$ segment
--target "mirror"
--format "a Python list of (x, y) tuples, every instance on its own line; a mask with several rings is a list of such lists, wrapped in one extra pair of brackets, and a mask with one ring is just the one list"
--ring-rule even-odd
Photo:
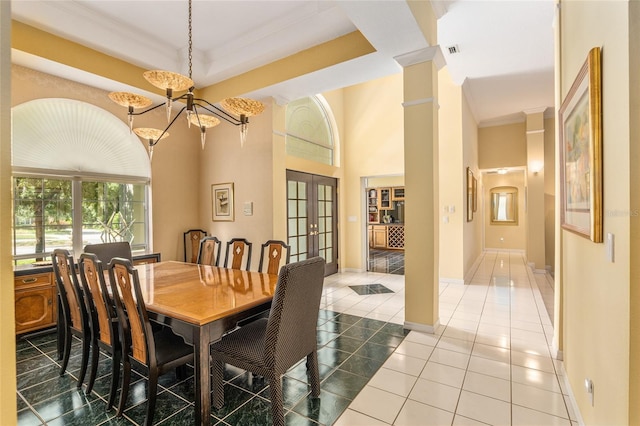
[(518, 225), (518, 213), (517, 209), (518, 201), (518, 191), (517, 187), (503, 186), (490, 189), (490, 197), (491, 213), (490, 211), (491, 224), (500, 225)]

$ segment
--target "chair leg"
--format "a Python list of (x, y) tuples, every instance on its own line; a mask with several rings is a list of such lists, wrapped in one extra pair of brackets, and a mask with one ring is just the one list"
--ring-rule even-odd
[(312, 396), (316, 398), (320, 396), (320, 381), (318, 361), (317, 355), (317, 351), (313, 350), (309, 355), (308, 353), (306, 362), (307, 372), (311, 387), (312, 391)]
[(100, 349), (96, 340), (92, 340), (91, 349), (91, 361), (89, 373), (89, 379), (85, 393), (89, 395), (92, 391), (94, 385), (97, 372), (97, 367), (99, 356)]
[(276, 377), (269, 377), (270, 394), (272, 417), (273, 422), (273, 426), (285, 426), (283, 401), (282, 382), (281, 376)]
[(82, 354), (81, 367), (78, 379), (77, 388), (81, 388), (87, 371), (90, 346), (91, 341), (90, 337), (84, 335), (82, 338)]
[(158, 379), (158, 371), (155, 369), (150, 369), (149, 373), (148, 382), (148, 390), (147, 394), (148, 398), (147, 405), (147, 410), (145, 418), (145, 426), (152, 426), (155, 409), (157, 393)]
[(70, 356), (71, 342), (72, 338), (70, 329), (66, 328), (64, 331), (63, 347), (62, 358), (62, 363), (60, 371), (60, 376), (63, 376), (66, 370), (69, 360)]
[(218, 360), (214, 360), (213, 363), (212, 376), (211, 383), (213, 387), (213, 405), (216, 409), (220, 409), (224, 404), (224, 362)]
[(115, 401), (115, 397), (119, 380), (120, 366), (120, 361), (121, 355), (119, 350), (115, 350), (112, 356), (112, 366), (111, 383), (109, 397), (106, 409), (110, 410), (113, 405)]
[(127, 400), (130, 383), (131, 367), (130, 361), (128, 355), (123, 355), (123, 373), (121, 391), (119, 403), (117, 411), (117, 417), (121, 417)]

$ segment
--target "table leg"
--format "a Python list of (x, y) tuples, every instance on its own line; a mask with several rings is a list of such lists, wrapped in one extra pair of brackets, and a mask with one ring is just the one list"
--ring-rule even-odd
[(194, 346), (195, 358), (194, 362), (195, 400), (195, 424), (206, 425), (210, 425), (211, 394), (210, 357), (210, 336), (208, 326), (197, 327), (194, 331)]

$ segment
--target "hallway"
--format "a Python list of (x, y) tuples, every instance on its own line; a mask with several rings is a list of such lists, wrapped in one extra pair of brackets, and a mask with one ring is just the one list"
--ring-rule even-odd
[[(534, 276), (526, 266), (521, 254), (494, 252), (484, 254), (469, 286), (440, 284), (440, 327), (435, 335), (412, 331), (361, 391), (335, 425), (423, 425), (427, 424), (562, 425), (577, 424), (560, 369), (560, 362), (551, 359), (549, 347), (552, 340), (553, 330)], [(397, 322), (399, 314), (386, 319), (387, 304), (381, 304), (367, 313), (362, 312), (364, 307), (356, 304), (345, 312)], [(326, 308), (340, 311), (345, 301), (339, 299)], [(340, 281), (344, 282), (347, 274), (342, 274)], [(331, 279), (324, 285), (327, 292)]]

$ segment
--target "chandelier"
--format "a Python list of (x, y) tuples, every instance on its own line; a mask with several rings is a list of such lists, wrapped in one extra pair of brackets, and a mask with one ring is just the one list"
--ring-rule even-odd
[[(144, 78), (155, 87), (166, 90), (166, 101), (151, 108), (152, 100), (145, 96), (127, 92), (112, 92), (108, 95), (111, 100), (117, 104), (128, 108), (128, 122), (130, 130), (147, 142), (150, 159), (152, 159), (154, 146), (161, 140), (169, 136), (168, 130), (184, 111), (189, 128), (193, 124), (200, 129), (202, 150), (204, 149), (207, 129), (218, 125), (223, 120), (236, 126), (240, 126), (240, 139), (242, 147), (247, 138), (249, 117), (260, 114), (264, 110), (264, 106), (261, 102), (251, 99), (234, 97), (223, 99), (220, 103), (221, 108), (203, 99), (194, 97), (194, 91), (195, 87), (192, 78), (192, 0), (188, 0), (188, 77), (171, 71), (154, 70), (143, 72)], [(166, 112), (168, 124), (163, 130), (152, 128), (133, 128), (134, 117), (145, 114), (158, 108), (166, 105)], [(187, 102), (175, 116), (171, 119), (172, 104), (177, 101)], [(174, 98), (174, 92), (187, 91), (183, 94)], [(135, 109), (148, 108), (141, 111), (135, 111)]]

